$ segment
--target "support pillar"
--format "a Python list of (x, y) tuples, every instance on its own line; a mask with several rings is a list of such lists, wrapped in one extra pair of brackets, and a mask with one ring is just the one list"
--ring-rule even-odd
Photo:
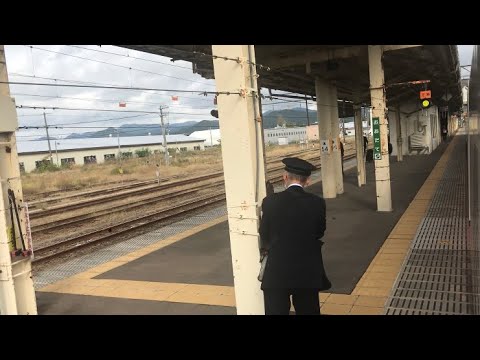
[(317, 115), (319, 130), (319, 134), (321, 157), (321, 166), (322, 188), (324, 198), (336, 198), (337, 192), (335, 178), (335, 168), (334, 159), (332, 153), (332, 135), (331, 118), (330, 87), (327, 81), (317, 78), (315, 82), (317, 105)]
[(375, 160), (375, 174), (377, 202), (377, 211), (386, 212), (392, 211), (391, 189), (390, 178), (388, 143), (388, 133), (386, 113), (386, 105), (384, 81), (384, 71), (382, 61), (383, 50), (382, 45), (368, 45), (370, 87), (372, 110), (372, 120), (374, 125), (378, 119), (380, 126), (380, 136), (379, 143), (375, 143), (375, 138), (373, 143), (375, 155), (375, 147), (380, 148), (381, 155), (381, 159)]
[[(332, 136), (332, 153), (335, 170), (335, 174), (336, 194), (343, 194), (344, 190), (343, 178), (343, 174), (342, 170), (343, 166), (343, 160), (341, 156), (340, 143), (340, 135), (338, 109), (337, 89), (336, 85), (330, 85), (330, 99), (331, 109), (330, 113)], [(344, 146), (346, 145), (344, 142)]]
[[(21, 250), (20, 230), (23, 235), (27, 248), (31, 249), (31, 245), (27, 241), (25, 221), (25, 209), (22, 190), (15, 132), (18, 127), (18, 123), (15, 104), (11, 97), (8, 84), (0, 84), (0, 192), (1, 196), (0, 203), (0, 315), (19, 315), (37, 314), (36, 299), (31, 270), (31, 257), (11, 256), (11, 246), (15, 245)], [(12, 190), (15, 196), (20, 222), (20, 226), (12, 224), (8, 196), (8, 190)], [(0, 81), (8, 81), (8, 77), (4, 47), (0, 44)], [(13, 237), (12, 226), (15, 226), (15, 238)]]
[[(361, 113), (361, 106), (354, 106), (354, 114), (355, 136), (355, 143), (357, 166), (357, 172), (358, 186), (360, 187), (366, 184), (365, 167), (365, 155), (364, 148), (363, 129)], [(358, 103), (358, 99), (354, 102)]]
[(397, 109), (396, 116), (397, 120), (396, 118), (397, 124), (396, 122), (397, 138), (397, 161), (399, 162), (403, 161), (403, 154), (402, 143), (403, 143), (402, 139), (401, 120), (401, 114), (400, 107), (398, 107)]
[(219, 94), (217, 100), (221, 135), (222, 153), (230, 238), (237, 314), (252, 315), (265, 313), (264, 308), (263, 293), (260, 288), (260, 283), (257, 278), (260, 269), (259, 240), (258, 232), (261, 203), (266, 194), (264, 152), (262, 137), (262, 126), (259, 108), (256, 73), (256, 68), (250, 64), (255, 62), (254, 45), (212, 45), (212, 55), (222, 57), (245, 60), (240, 63), (220, 58), (213, 59), (217, 91), (237, 93), (246, 91), (245, 96), (234, 94)]

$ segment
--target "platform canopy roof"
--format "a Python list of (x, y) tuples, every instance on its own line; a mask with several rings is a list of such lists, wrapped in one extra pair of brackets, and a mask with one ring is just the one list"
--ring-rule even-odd
[[(353, 101), (358, 95), (361, 103), (370, 104), (368, 60), (368, 45), (255, 45), (256, 63), (264, 66), (256, 68), (260, 76), (258, 80), (261, 87), (265, 88), (315, 96), (315, 77), (323, 78), (336, 83), (339, 98)], [(395, 106), (405, 101), (419, 99), (419, 91), (424, 89), (424, 85), (394, 85), (400, 83), (421, 80), (430, 80), (428, 88), (432, 93), (432, 103), (439, 106), (448, 106), (451, 112), (460, 110), (462, 105), (461, 78), (457, 45), (384, 45), (383, 61), (387, 88), (387, 106)], [(214, 79), (211, 45), (120, 45), (123, 47), (168, 57), (173, 61), (180, 60), (192, 62), (192, 71), (208, 79)]]

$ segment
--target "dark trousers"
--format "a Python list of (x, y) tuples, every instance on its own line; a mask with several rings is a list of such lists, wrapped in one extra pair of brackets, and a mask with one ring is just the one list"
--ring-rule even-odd
[(292, 295), (293, 305), (295, 309), (295, 313), (298, 315), (320, 315), (319, 291), (315, 289), (264, 289), (264, 293), (265, 315), (289, 315), (291, 304), (290, 299), (290, 295)]

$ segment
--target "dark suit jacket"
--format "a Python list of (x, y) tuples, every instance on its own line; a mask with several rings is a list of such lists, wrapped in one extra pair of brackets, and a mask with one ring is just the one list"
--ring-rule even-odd
[(284, 191), (267, 196), (263, 201), (259, 233), (261, 238), (261, 246), (268, 250), (268, 257), (262, 283), (262, 290), (270, 289), (311, 288), (322, 290), (327, 290), (331, 285), (325, 273), (321, 250), (323, 243), (320, 239), (322, 238), (326, 229), (326, 208), (324, 199), (316, 195), (306, 192), (300, 186), (292, 186)]

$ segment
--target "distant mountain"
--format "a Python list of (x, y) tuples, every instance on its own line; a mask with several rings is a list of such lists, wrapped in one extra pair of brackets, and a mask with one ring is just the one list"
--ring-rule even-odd
[[(288, 127), (299, 126), (306, 126), (308, 122), (312, 124), (317, 122), (317, 111), (313, 110), (308, 110), (308, 119), (307, 116), (307, 111), (303, 108), (294, 108), (292, 109), (281, 110), (275, 111), (268, 111), (263, 114), (264, 128), (271, 128), (284, 125)], [(343, 120), (346, 122), (352, 122), (354, 117), (347, 117)]]
[[(298, 126), (307, 126), (307, 113), (305, 109), (299, 108), (293, 108), (295, 109), (276, 110), (265, 112), (263, 115), (263, 120), (264, 128), (273, 128), (277, 126), (285, 126), (289, 127)], [(309, 110), (308, 115), (311, 124), (317, 121), (317, 111)]]
[(49, 140), (47, 139), (53, 140), (57, 140), (57, 139), (56, 137), (52, 137), (46, 138), (48, 137), (44, 136), (36, 139), (34, 140)]
[[(155, 135), (162, 135), (162, 129), (160, 123), (158, 124), (125, 124), (119, 127), (120, 137), (133, 136), (142, 136)], [(179, 123), (169, 124), (167, 128), (167, 134), (184, 134), (188, 135), (194, 131), (211, 127), (214, 128), (218, 128), (218, 120), (211, 121), (207, 120), (204, 120), (199, 122), (195, 121), (190, 121)], [(68, 139), (89, 138), (100, 138), (112, 136), (117, 136), (116, 128), (110, 127), (103, 130), (91, 132), (77, 133), (72, 134), (67, 137)]]
[[(307, 111), (303, 108), (294, 108), (290, 109), (269, 111), (263, 113), (264, 128), (272, 128), (285, 125), (287, 127), (302, 126), (307, 126)], [(182, 134), (189, 135), (195, 131), (213, 129), (219, 129), (219, 120), (203, 120), (201, 121), (188, 121), (179, 123), (169, 124), (167, 130), (167, 134)], [(125, 124), (119, 127), (121, 137), (130, 136), (139, 136), (158, 135), (162, 135), (162, 129), (160, 124)], [(99, 131), (70, 134), (67, 139), (88, 138), (99, 138), (112, 136), (117, 137), (116, 129), (110, 127)], [(308, 112), (309, 120), (309, 124), (317, 123), (317, 111), (309, 110)], [(349, 122), (353, 121), (353, 117), (347, 117), (344, 122)]]
[(170, 129), (170, 134), (182, 134), (189, 135), (195, 131), (205, 130), (212, 129), (218, 129), (219, 127), (219, 121), (217, 120), (203, 120), (201, 121), (196, 123), (190, 126), (181, 128), (178, 128), (178, 132), (174, 132), (172, 131), (176, 129)]

